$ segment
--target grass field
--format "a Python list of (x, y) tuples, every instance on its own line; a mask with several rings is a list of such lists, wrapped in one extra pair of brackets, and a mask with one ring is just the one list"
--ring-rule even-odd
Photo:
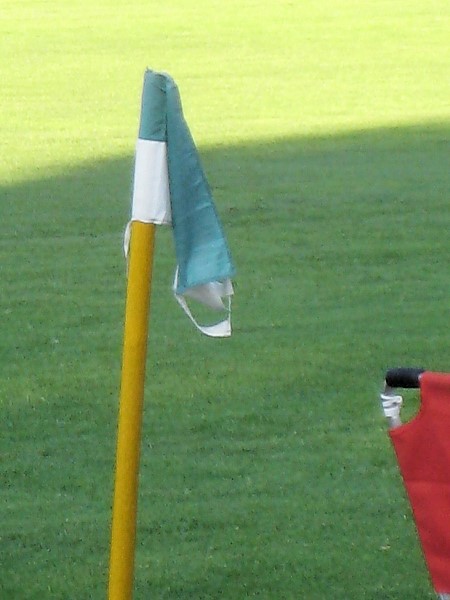
[[(157, 230), (141, 465), (135, 599), (249, 599), (420, 600), (434, 598), (377, 400), (386, 366), (410, 364), (448, 371), (450, 183), (449, 8), (444, 0), (260, 2), (181, 0), (164, 3), (72, 0), (5, 2), (0, 6), (0, 49), (2, 56), (0, 199), (0, 415), (0, 596), (1, 600), (98, 599), (106, 597), (111, 511), (126, 280), (121, 240), (128, 214), (143, 72), (147, 66), (169, 72), (179, 84), (188, 123), (197, 142), (238, 269), (232, 339), (215, 341), (199, 336), (170, 297), (174, 260), (170, 230)], [(416, 407), (416, 394), (409, 394), (410, 407)]]

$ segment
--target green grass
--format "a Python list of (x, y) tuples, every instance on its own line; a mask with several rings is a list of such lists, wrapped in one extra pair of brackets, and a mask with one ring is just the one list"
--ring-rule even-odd
[(127, 220), (142, 78), (146, 66), (170, 72), (179, 84), (187, 118), (198, 144), (238, 268), (231, 340), (214, 341), (200, 337), (169, 296), (174, 257), (169, 230), (158, 230), (150, 332), (142, 448), (135, 599), (211, 599), (215, 598), (416, 600), (434, 597), (377, 401), (385, 368), (404, 363), (448, 371), (449, 211), (448, 9), (444, 0), (404, 2), (208, 2), (136, 3), (70, 1), (3, 3), (0, 9), (0, 49), (4, 58), (0, 104), (3, 150), (0, 165), (0, 417), (0, 597), (9, 600), (105, 598), (106, 592), (125, 290), (125, 266), (121, 253), (122, 231)]

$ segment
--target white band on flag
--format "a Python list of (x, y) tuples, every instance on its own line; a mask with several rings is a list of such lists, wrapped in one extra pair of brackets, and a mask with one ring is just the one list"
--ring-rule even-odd
[[(227, 337), (231, 336), (232, 329), (231, 324), (231, 297), (234, 292), (231, 280), (227, 280), (223, 282), (212, 282), (189, 289), (182, 295), (176, 293), (178, 274), (178, 267), (175, 273), (175, 277), (173, 286), (175, 298), (186, 314), (197, 328), (200, 332), (210, 337)], [(223, 310), (227, 310), (228, 314), (227, 318), (211, 326), (203, 326), (199, 324), (192, 314), (190, 309), (184, 296), (188, 296), (217, 311)], [(227, 306), (223, 303), (223, 298), (227, 299)]]
[[(211, 326), (201, 326), (196, 320), (193, 316), (190, 310), (184, 297), (179, 295), (175, 294), (176, 299), (184, 311), (194, 324), (200, 332), (210, 337), (227, 337), (231, 336), (231, 316), (230, 311), (228, 317), (224, 320)], [(229, 297), (228, 301), (230, 307), (231, 300)]]
[(135, 166), (131, 220), (147, 223), (164, 224), (171, 224), (171, 211), (167, 162), (167, 147), (165, 142), (138, 139), (136, 146)]

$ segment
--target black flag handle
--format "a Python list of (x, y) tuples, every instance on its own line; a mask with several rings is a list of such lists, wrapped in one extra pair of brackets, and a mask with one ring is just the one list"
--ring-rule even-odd
[(402, 367), (400, 368), (393, 368), (388, 370), (385, 377), (386, 385), (392, 388), (406, 388), (410, 389), (419, 388), (420, 375), (425, 371), (425, 369), (419, 368), (410, 368)]

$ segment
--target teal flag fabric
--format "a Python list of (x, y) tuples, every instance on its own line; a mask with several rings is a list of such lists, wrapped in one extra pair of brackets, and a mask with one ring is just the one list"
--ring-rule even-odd
[(216, 281), (223, 281), (232, 277), (235, 271), (227, 242), (213, 201), (212, 194), (202, 167), (198, 152), (187, 124), (184, 118), (180, 96), (177, 85), (169, 75), (147, 70), (145, 74), (141, 120), (139, 138), (157, 141), (167, 141), (168, 172), (173, 229), (178, 269), (176, 294), (183, 294), (190, 288)]
[(167, 142), (166, 117), (166, 89), (168, 76), (148, 70), (144, 74), (144, 82), (141, 106), (141, 111), (139, 131), (139, 139), (154, 141)]

